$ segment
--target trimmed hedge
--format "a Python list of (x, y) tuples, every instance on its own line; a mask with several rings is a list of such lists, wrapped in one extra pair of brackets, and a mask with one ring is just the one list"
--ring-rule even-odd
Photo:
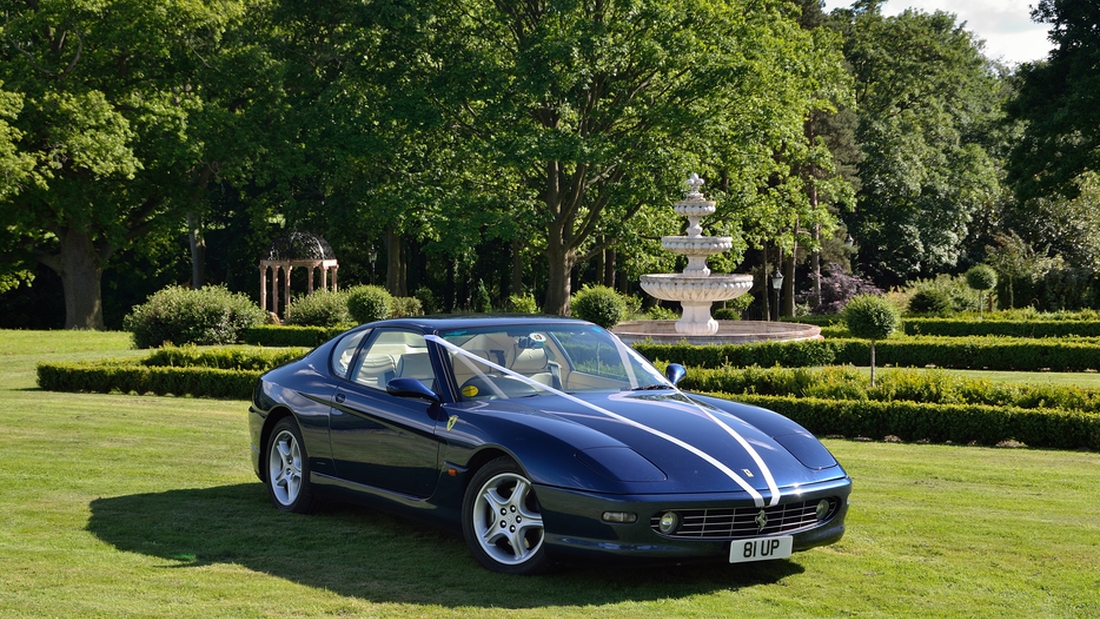
[(691, 368), (680, 384), (682, 388), (696, 391), (779, 396), (806, 397), (839, 400), (907, 401), (936, 404), (1003, 406), (1030, 409), (1050, 409), (1071, 410), (1100, 414), (1100, 389), (1085, 389), (1073, 386), (1035, 385), (1004, 383), (966, 377), (942, 371), (893, 369), (882, 372), (874, 387), (857, 368), (850, 366), (832, 366), (823, 368), (729, 368), (713, 369)]
[[(876, 355), (879, 365), (891, 365), (901, 367), (936, 367), (956, 369), (980, 369), (1014, 371), (1083, 371), (1100, 369), (1100, 342), (1093, 340), (1072, 341), (1049, 338), (994, 338), (908, 337), (884, 340), (876, 342)], [(870, 341), (855, 339), (827, 339), (784, 343), (770, 342), (743, 345), (695, 346), (684, 344), (658, 344), (643, 342), (634, 344), (634, 348), (649, 359), (680, 363), (687, 366), (713, 368), (731, 365), (740, 367), (761, 366), (805, 367), (842, 364), (865, 365), (870, 355)]]
[(834, 435), (880, 439), (892, 436), (908, 441), (949, 442), (963, 444), (995, 445), (1001, 442), (1015, 440), (1032, 447), (1100, 450), (1100, 415), (1075, 411), (967, 405), (930, 404), (902, 401), (883, 402), (754, 395), (728, 395), (719, 393), (714, 395), (773, 410), (792, 419), (817, 435)]
[(121, 392), (126, 393), (189, 396), (217, 398), (248, 399), (257, 379), (263, 372), (258, 370), (242, 370), (201, 367), (183, 367), (145, 366), (126, 361), (102, 361), (98, 362), (38, 364), (37, 369), (39, 386), (43, 389), (54, 391), (103, 393)]
[(633, 348), (648, 359), (678, 363), (691, 367), (717, 368), (730, 365), (744, 367), (755, 365), (766, 367), (777, 365), (789, 367), (820, 366), (834, 364), (837, 346), (832, 342), (840, 340), (807, 340), (792, 342), (766, 342), (754, 344), (715, 345), (665, 344), (641, 342), (633, 344)]
[(113, 392), (219, 398), (248, 399), (259, 376), (269, 369), (301, 357), (307, 349), (272, 350), (241, 348), (202, 349), (190, 346), (186, 347), (161, 349), (144, 358), (100, 361), (38, 364), (37, 372), (39, 388), (52, 391), (106, 393)]
[[(1005, 371), (1083, 371), (1100, 369), (1100, 343), (1093, 341), (1070, 341), (1059, 339), (1016, 339), (989, 337), (952, 338), (948, 337), (914, 337), (884, 340), (876, 343), (878, 363), (902, 367), (924, 367), (931, 366), (956, 369), (981, 369)], [(834, 364), (864, 365), (869, 353), (869, 342), (861, 340), (832, 340), (835, 353)]]
[(960, 319), (932, 318), (906, 318), (903, 322), (903, 330), (908, 335), (960, 337), (973, 336), (1000, 336), (1028, 338), (1075, 337), (1100, 337), (1100, 321), (1072, 320), (1022, 320), (1018, 321), (1000, 320), (988, 320), (980, 321)]
[(313, 348), (329, 340), (351, 327), (348, 326), (330, 327), (285, 326), (266, 325), (246, 329), (242, 334), (243, 343), (257, 346), (278, 347), (302, 347)]

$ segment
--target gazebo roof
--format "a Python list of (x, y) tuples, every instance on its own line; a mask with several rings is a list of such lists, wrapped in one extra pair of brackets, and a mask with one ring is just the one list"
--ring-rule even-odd
[(277, 238), (268, 249), (266, 260), (270, 261), (325, 260), (336, 260), (336, 257), (330, 245), (323, 238), (308, 232), (292, 231)]

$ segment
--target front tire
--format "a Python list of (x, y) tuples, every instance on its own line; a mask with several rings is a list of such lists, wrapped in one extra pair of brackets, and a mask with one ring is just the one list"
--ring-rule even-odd
[(474, 475), (464, 496), (462, 518), (464, 537), (473, 556), (481, 565), (493, 571), (518, 575), (530, 575), (544, 572), (551, 566), (544, 547), (545, 534), (539, 506), (531, 482), (517, 465), (509, 458), (501, 457), (488, 463)]
[(315, 503), (309, 481), (309, 463), (303, 440), (297, 425), (292, 417), (286, 417), (277, 422), (272, 430), (267, 448), (267, 471), (266, 482), (273, 505), (280, 510), (296, 513), (308, 513), (314, 509)]

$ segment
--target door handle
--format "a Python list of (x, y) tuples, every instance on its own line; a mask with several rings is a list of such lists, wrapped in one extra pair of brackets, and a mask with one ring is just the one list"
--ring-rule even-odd
[(346, 398), (345, 394), (341, 393), (337, 393), (334, 398), (336, 403), (341, 403), (345, 402)]

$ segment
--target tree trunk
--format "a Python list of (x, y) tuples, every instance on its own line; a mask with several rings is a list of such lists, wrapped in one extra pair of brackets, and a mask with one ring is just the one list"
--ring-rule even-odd
[(793, 317), (795, 313), (795, 256), (797, 253), (797, 243), (796, 241), (791, 255), (786, 257), (783, 264), (784, 274), (782, 312), (783, 316)]
[(617, 252), (613, 249), (606, 249), (604, 253), (606, 257), (603, 279), (604, 286), (614, 289), (616, 282), (616, 272)]
[(871, 340), (870, 347), (870, 383), (871, 387), (875, 387), (875, 344), (874, 340)]
[(815, 309), (821, 306), (822, 302), (821, 283), (821, 236), (820, 225), (816, 223), (813, 234), (815, 249), (812, 256), (813, 282), (814, 305)]
[(570, 316), (571, 274), (575, 255), (565, 248), (559, 237), (557, 239), (552, 233), (545, 253), (548, 259), (549, 272), (546, 299), (543, 310), (545, 313), (566, 316)]
[(40, 258), (41, 262), (55, 271), (61, 277), (66, 311), (65, 329), (85, 329), (104, 330), (101, 289), (102, 271), (102, 259), (91, 238), (84, 232), (66, 228), (58, 234), (60, 242), (60, 250), (58, 255)]
[(187, 219), (192, 267), (192, 288), (198, 290), (205, 286), (205, 265), (206, 247), (201, 225), (201, 219), (195, 211), (188, 211)]
[(772, 321), (772, 295), (774, 294), (771, 286), (768, 257), (768, 243), (765, 241), (762, 248), (763, 292), (763, 297), (764, 321)]
[(387, 289), (393, 296), (408, 296), (407, 292), (402, 237), (393, 230), (389, 230), (386, 235), (385, 242), (387, 253)]

